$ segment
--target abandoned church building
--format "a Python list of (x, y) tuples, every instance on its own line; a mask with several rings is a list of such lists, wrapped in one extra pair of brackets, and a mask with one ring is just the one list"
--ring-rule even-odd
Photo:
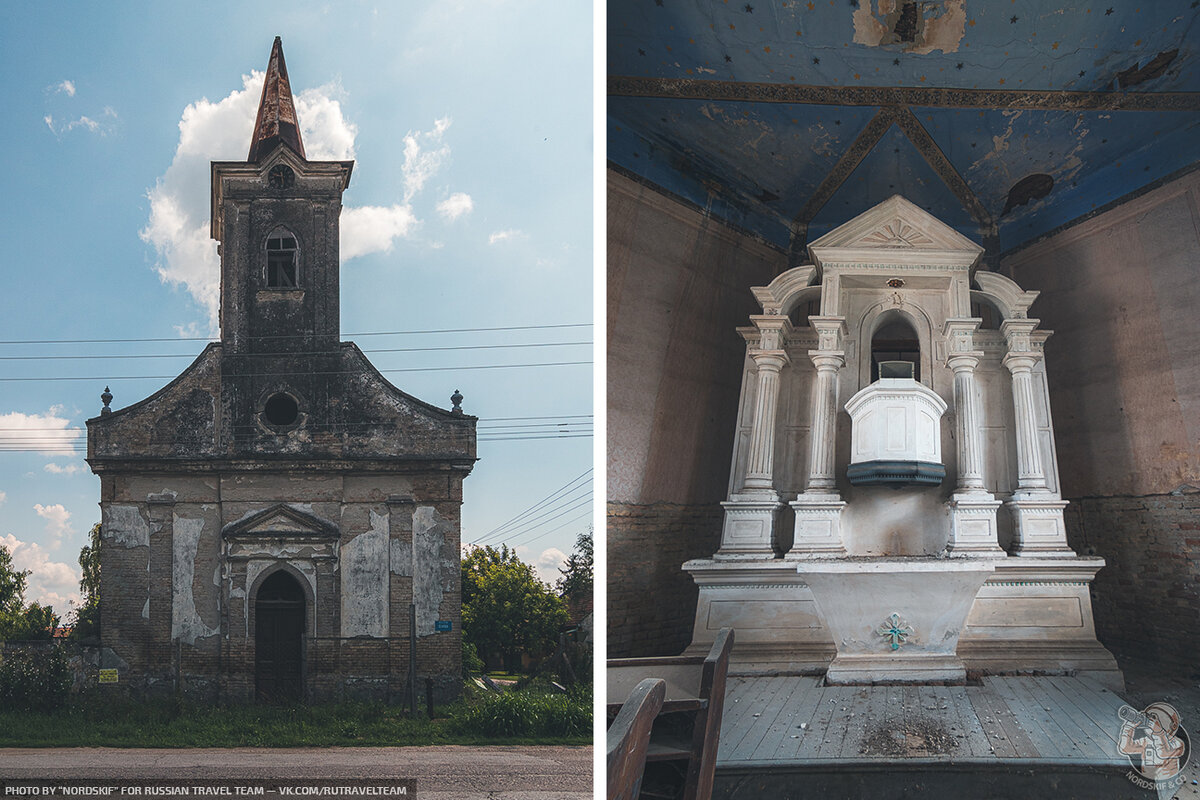
[(88, 463), (101, 480), (103, 667), (116, 668), (121, 684), (223, 701), (363, 699), (402, 702), (411, 685), (423, 696), (428, 684), (439, 701), (457, 693), (461, 672), (459, 563), (461, 486), (476, 460), (475, 418), (462, 412), (456, 392), (452, 411), (434, 407), (396, 389), (375, 369), (355, 344), (339, 340), (339, 214), (354, 162), (306, 159), (280, 40), (275, 39), (246, 160), (211, 163), (211, 231), (220, 255), (220, 340), (208, 345), (188, 369), (152, 397), (114, 411), (106, 388), (102, 413), (88, 422)]
[[(950, 712), (963, 735), (942, 740), (911, 730), (919, 755), (979, 760), (1081, 758), (1106, 769), (1130, 768), (1116, 748), (1117, 706), (1131, 658), (1156, 675), (1194, 676), (1200, 648), (1193, 633), (1200, 614), (1200, 157), (1200, 79), (1194, 45), (1198, 12), (1187, 1), (1140, 7), (962, 2), (646, 3), (618, 0), (608, 4), (608, 637), (610, 658), (707, 653), (723, 627), (735, 630), (717, 775), (734, 774), (776, 768), (755, 790), (820, 760), (906, 753), (874, 750), (867, 721), (887, 709), (886, 686), (910, 684), (936, 731)], [(826, 699), (860, 713), (850, 725), (816, 714)], [(1001, 741), (986, 726), (1013, 719)]]

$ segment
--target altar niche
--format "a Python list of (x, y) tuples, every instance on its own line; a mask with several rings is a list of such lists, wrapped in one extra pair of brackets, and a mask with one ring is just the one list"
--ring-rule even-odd
[[(921, 621), (935, 608), (960, 607), (962, 619), (936, 622), (958, 638), (958, 647), (939, 653), (939, 681), (965, 675), (964, 667), (986, 672), (1083, 670), (1117, 686), (1122, 680), (1111, 655), (1095, 640), (1088, 586), (1104, 560), (1076, 555), (1066, 541), (1043, 353), (1048, 336), (1027, 313), (1036, 296), (1003, 276), (977, 269), (982, 248), (897, 194), (808, 245), (811, 263), (794, 267), (753, 292), (762, 309), (739, 331), (747, 345), (722, 541), (714, 556), (685, 563), (700, 591), (691, 652), (705, 652), (721, 626), (738, 629), (735, 670), (824, 672), (835, 652), (831, 622), (848, 627), (838, 597), (815, 598), (818, 574), (871, 575), (859, 589), (887, 598), (901, 617)], [(912, 584), (911, 575), (929, 571), (947, 574), (923, 584), (970, 589), (964, 603), (939, 597), (936, 587), (907, 598), (899, 587)], [(868, 681), (934, 679), (917, 668), (888, 676), (885, 660), (858, 671)], [(882, 655), (930, 650), (933, 631), (916, 624), (905, 645)], [(884, 644), (871, 636), (885, 621), (873, 618), (854, 621), (869, 640), (853, 645), (865, 653)], [(812, 564), (830, 559), (846, 563), (830, 570)], [(926, 560), (929, 566), (912, 567), (905, 560)]]

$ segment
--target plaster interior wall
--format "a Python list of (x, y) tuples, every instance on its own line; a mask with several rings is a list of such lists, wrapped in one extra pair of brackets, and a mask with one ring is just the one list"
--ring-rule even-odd
[(1200, 259), (1200, 170), (1178, 179), (1004, 258), (1003, 269), (1026, 288), (1043, 292), (1034, 310), (1046, 326), (1059, 330), (1045, 347), (1063, 490), (1071, 545), (1080, 552), (1094, 551), (1108, 561), (1093, 587), (1100, 640), (1121, 652), (1145, 656), (1193, 670), (1199, 652), (1192, 632), (1200, 612), (1200, 468), (1200, 294), (1196, 272)]
[(720, 501), (725, 499), (739, 392), (738, 378), (745, 348), (736, 330), (756, 308), (748, 287), (767, 283), (787, 266), (783, 252), (715, 220), (703, 211), (610, 170), (608, 177), (608, 574), (609, 656), (633, 656), (679, 652), (689, 643), (697, 590), (680, 565), (692, 558), (710, 555), (718, 545), (722, 521)]

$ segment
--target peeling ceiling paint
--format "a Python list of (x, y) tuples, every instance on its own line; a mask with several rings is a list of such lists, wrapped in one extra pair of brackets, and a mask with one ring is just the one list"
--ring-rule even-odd
[[(1195, 40), (1200, 1), (1178, 0), (1139, 4), (1010, 2), (873, 0), (738, 3), (697, 0), (612, 0), (608, 5), (609, 77), (652, 80), (668, 91), (681, 80), (718, 87), (722, 100), (611, 94), (608, 99), (609, 159), (613, 164), (783, 248), (789, 247), (794, 230), (811, 239), (895, 192), (901, 193), (975, 240), (1010, 249), (1200, 160), (1200, 93), (1200, 84)], [(904, 131), (884, 118), (870, 127), (880, 107), (860, 104), (865, 86), (959, 91), (954, 107), (907, 106), (921, 128)], [(767, 100), (772, 86), (827, 86), (845, 105)], [(998, 107), (987, 93), (998, 89), (1043, 92), (1031, 108)], [(1066, 110), (1058, 91), (1104, 92), (1087, 111)], [(1123, 96), (1134, 94), (1162, 97), (1161, 110), (1114, 110)]]

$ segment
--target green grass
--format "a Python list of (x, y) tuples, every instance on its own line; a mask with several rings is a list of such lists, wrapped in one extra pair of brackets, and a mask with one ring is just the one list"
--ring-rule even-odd
[(288, 707), (262, 706), (177, 706), (169, 700), (135, 703), (97, 697), (75, 698), (62, 708), (46, 712), (0, 710), (0, 747), (55, 747), (78, 746), (128, 747), (210, 747), (401, 746), (448, 744), (587, 744), (591, 742), (591, 693), (549, 698), (541, 695), (514, 692), (499, 696), (469, 696), (448, 707), (435, 709), (438, 719), (408, 718), (401, 708), (375, 704), (348, 704)]

